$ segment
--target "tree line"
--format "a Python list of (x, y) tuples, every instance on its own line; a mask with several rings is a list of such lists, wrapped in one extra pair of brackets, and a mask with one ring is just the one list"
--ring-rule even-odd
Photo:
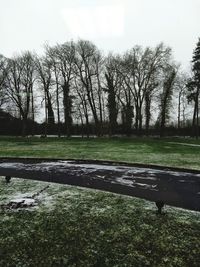
[(71, 41), (53, 46), (45, 45), (43, 57), (27, 50), (8, 59), (0, 54), (0, 108), (9, 112), (22, 121), (22, 135), (26, 136), (28, 121), (34, 121), (40, 118), (44, 118), (43, 127), (44, 135), (48, 134), (48, 129), (54, 128), (59, 137), (62, 133), (70, 137), (74, 124), (88, 136), (93, 133), (100, 137), (105, 134), (114, 135), (118, 133), (129, 135), (133, 133), (140, 135), (149, 135), (151, 129), (156, 129), (161, 137), (166, 134), (166, 127), (170, 124), (179, 129), (190, 127), (194, 135), (199, 136), (199, 103), (200, 81), (200, 39), (197, 44), (193, 54), (191, 74), (181, 72), (180, 65), (174, 61), (171, 48), (161, 43), (154, 47), (142, 47), (137, 45), (122, 54), (115, 54), (111, 53), (106, 56), (91, 41), (81, 40), (76, 42)]

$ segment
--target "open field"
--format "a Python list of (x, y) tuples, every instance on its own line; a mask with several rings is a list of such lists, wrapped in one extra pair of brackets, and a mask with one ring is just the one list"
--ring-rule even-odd
[(132, 139), (126, 138), (115, 138), (111, 139), (101, 138), (98, 139), (94, 138), (89, 139), (75, 138), (68, 139), (66, 138), (57, 139), (59, 138), (28, 138), (0, 137), (0, 156), (17, 157), (42, 157), (72, 159), (94, 159), (133, 162), (134, 163), (154, 164), (158, 165), (189, 168), (200, 170), (200, 140), (177, 138), (172, 139), (166, 138), (167, 139), (137, 138)]
[[(143, 267), (147, 266), (154, 267), (198, 267), (200, 260), (199, 250), (200, 246), (200, 213), (166, 206), (164, 215), (158, 215), (154, 203), (141, 199), (75, 187), (20, 179), (12, 179), (10, 183), (6, 184), (4, 178), (0, 176), (0, 266), (11, 267), (76, 267), (108, 267)], [(33, 138), (1, 138), (0, 139), (0, 157), (38, 157), (96, 159), (122, 161), (189, 168), (200, 170), (200, 142), (193, 139), (118, 139), (85, 139), (77, 138), (65, 139), (49, 138), (45, 139)], [(14, 200), (31, 197), (36, 201), (33, 207), (14, 209), (7, 205)]]

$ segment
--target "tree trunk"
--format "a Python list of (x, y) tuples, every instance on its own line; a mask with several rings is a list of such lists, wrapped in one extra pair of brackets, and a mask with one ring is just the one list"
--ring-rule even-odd
[(151, 115), (150, 109), (151, 105), (151, 99), (149, 94), (147, 93), (145, 97), (145, 128), (146, 136), (150, 135), (149, 134), (149, 127)]
[(196, 139), (198, 139), (199, 135), (199, 87), (197, 90), (196, 105)]
[(32, 130), (32, 136), (34, 136), (35, 132), (34, 121), (35, 123), (35, 115), (34, 104), (34, 100), (33, 89), (31, 86), (31, 106), (32, 120), (33, 125)]
[(181, 94), (179, 91), (178, 102), (178, 129), (180, 129), (180, 121), (181, 107)]
[(60, 122), (60, 114), (59, 99), (59, 91), (58, 80), (56, 76), (56, 99), (57, 113), (57, 121), (58, 133), (58, 137), (62, 136), (61, 135)]
[(108, 105), (109, 121), (109, 135), (111, 136), (115, 133), (117, 125), (117, 116), (118, 114), (116, 100), (116, 94), (114, 88), (113, 82), (113, 78), (111, 77), (107, 74), (105, 74), (106, 79), (107, 83), (108, 91), (108, 102), (107, 107)]
[(53, 125), (55, 124), (55, 119), (53, 110), (52, 106), (51, 99), (48, 93), (47, 94), (47, 108), (48, 120), (48, 124)]
[(24, 138), (27, 134), (27, 118), (23, 118), (22, 121), (22, 135)]
[(140, 104), (139, 113), (139, 127), (138, 136), (141, 136), (142, 134), (142, 118), (143, 120), (142, 115), (142, 109), (141, 111), (142, 106)]
[(70, 86), (69, 83), (65, 83), (63, 86), (63, 101), (64, 111), (65, 127), (67, 137), (70, 137), (71, 133), (72, 121), (71, 112), (72, 112), (71, 110), (72, 106), (71, 99), (69, 95)]

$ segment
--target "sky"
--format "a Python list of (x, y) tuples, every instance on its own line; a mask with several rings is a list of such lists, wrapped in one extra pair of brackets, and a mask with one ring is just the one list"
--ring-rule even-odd
[(135, 45), (150, 46), (155, 46), (161, 42), (173, 48), (174, 57), (185, 69), (189, 68), (193, 51), (200, 35), (200, 0), (72, 0), (0, 0), (0, 53), (9, 58), (16, 53), (26, 50), (30, 50), (42, 54), (44, 45), (46, 43), (53, 45), (57, 43), (63, 43), (70, 40), (76, 40), (80, 38), (93, 41), (105, 54), (111, 51), (121, 53), (131, 48)]

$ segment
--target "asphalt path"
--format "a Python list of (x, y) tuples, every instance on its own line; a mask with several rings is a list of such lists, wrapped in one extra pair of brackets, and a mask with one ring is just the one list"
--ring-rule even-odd
[(196, 211), (200, 211), (200, 172), (196, 171), (181, 169), (131, 164), (101, 161), (68, 160), (34, 159), (13, 159), (5, 158), (0, 160), (0, 176), (14, 177), (42, 181), (78, 186), (102, 190), (141, 198), (152, 201), (158, 202), (160, 201), (166, 204)]

